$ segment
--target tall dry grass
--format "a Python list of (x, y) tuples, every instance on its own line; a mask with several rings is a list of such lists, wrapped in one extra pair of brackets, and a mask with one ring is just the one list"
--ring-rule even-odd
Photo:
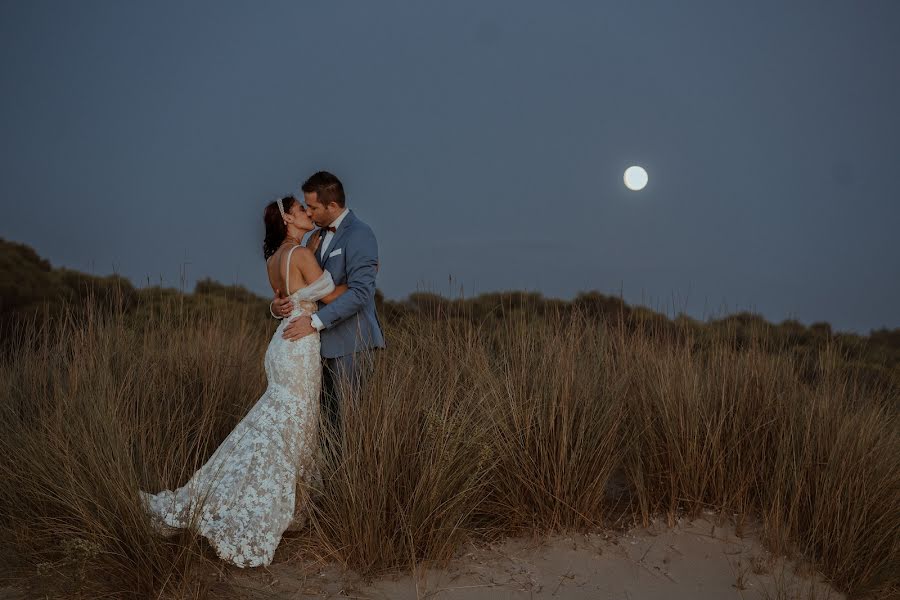
[(137, 318), (91, 310), (72, 313), (57, 321), (36, 320), (19, 329), (0, 360), (0, 480), (0, 524), (6, 557), (15, 571), (60, 575), (41, 579), (52, 585), (48, 593), (70, 594), (79, 587), (116, 597), (151, 597), (161, 587), (192, 585), (189, 573), (204, 560), (195, 538), (175, 544), (154, 538), (138, 503), (137, 488), (152, 489), (187, 479), (260, 395), (264, 382), (258, 363), (267, 342), (248, 314), (191, 316), (170, 305), (160, 315), (149, 309)]
[(481, 384), (472, 377), (475, 365), (484, 358), (472, 349), (472, 340), (462, 335), (448, 335), (447, 327), (425, 321), (419, 331), (400, 330), (389, 338), (390, 351), (378, 356), (365, 395), (355, 407), (344, 406), (340, 458), (324, 461), (324, 490), (315, 497), (310, 523), (320, 552), (358, 570), (369, 573), (426, 560), (448, 559), (460, 542), (477, 529), (475, 517), (482, 502), (493, 460), (489, 453), (490, 434), (489, 407), (483, 401)]
[[(291, 538), (301, 542), (301, 559), (318, 555), (367, 573), (449, 558), (465, 539), (490, 539), (517, 532), (575, 530), (611, 525), (624, 514), (639, 521), (661, 512), (671, 518), (707, 509), (764, 522), (766, 540), (774, 550), (810, 557), (834, 584), (856, 595), (896, 592), (900, 575), (900, 441), (896, 390), (869, 386), (838, 369), (833, 350), (822, 351), (814, 372), (760, 338), (736, 345), (726, 335), (709, 339), (581, 318), (529, 317), (527, 311), (482, 326), (444, 313), (407, 321), (388, 330), (389, 349), (376, 355), (374, 372), (360, 401), (344, 411), (340, 458), (324, 458), (322, 487), (301, 490), (309, 500), (307, 526)], [(188, 533), (171, 540), (155, 538), (143, 516), (136, 490), (180, 486), (209, 455), (264, 391), (262, 356), (274, 324), (247, 308), (189, 313), (175, 303), (130, 314), (83, 310), (52, 322), (38, 320), (17, 331), (0, 360), (0, 542), (7, 571), (40, 583), (48, 595), (81, 592), (91, 597), (205, 597), (212, 572), (223, 567), (200, 538)], [(277, 560), (299, 559), (282, 552)]]

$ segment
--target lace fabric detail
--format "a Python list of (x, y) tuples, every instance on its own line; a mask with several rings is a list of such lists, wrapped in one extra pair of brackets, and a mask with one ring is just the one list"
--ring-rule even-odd
[(332, 276), (329, 271), (324, 270), (321, 276), (313, 282), (306, 286), (295, 291), (292, 295), (297, 300), (315, 302), (331, 293), (336, 288)]
[(315, 302), (335, 289), (331, 274), (325, 271), (319, 279), (291, 294), (295, 305), (291, 318), (282, 319), (269, 344), (264, 361), (268, 384), (262, 396), (205, 463), (183, 487), (154, 494), (139, 492), (152, 524), (160, 533), (169, 534), (181, 528), (191, 528), (208, 539), (219, 556), (239, 567), (250, 567), (270, 564), (284, 531), (299, 522), (295, 517), (297, 487), (317, 477), (315, 470), (316, 434), (320, 404), (321, 366), (319, 334), (315, 333), (294, 342), (282, 338), (282, 332), (292, 317), (314, 312)]

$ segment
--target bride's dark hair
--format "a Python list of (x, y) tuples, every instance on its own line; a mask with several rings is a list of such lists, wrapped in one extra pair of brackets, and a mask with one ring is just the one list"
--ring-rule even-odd
[[(263, 244), (264, 258), (267, 259), (272, 256), (284, 240), (287, 234), (287, 227), (275, 200), (266, 206), (264, 213), (265, 235)], [(281, 199), (285, 213), (289, 212), (294, 204), (298, 200), (292, 195), (286, 196)]]

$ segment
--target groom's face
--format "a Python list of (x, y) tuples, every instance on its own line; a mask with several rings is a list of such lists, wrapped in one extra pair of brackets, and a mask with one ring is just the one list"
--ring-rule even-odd
[(312, 220), (320, 227), (329, 225), (335, 220), (342, 210), (336, 203), (332, 202), (328, 206), (324, 206), (319, 200), (316, 192), (304, 192), (304, 198), (307, 209), (307, 213)]

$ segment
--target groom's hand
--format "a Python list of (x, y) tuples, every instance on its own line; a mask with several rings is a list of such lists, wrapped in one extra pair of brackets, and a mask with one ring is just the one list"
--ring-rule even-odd
[(296, 341), (316, 331), (311, 322), (311, 317), (308, 315), (304, 315), (289, 322), (288, 326), (283, 330), (282, 337), (285, 339), (292, 341)]
[(272, 302), (273, 312), (282, 317), (286, 317), (290, 315), (293, 309), (291, 300), (283, 295), (280, 290), (277, 290), (276, 295)]

